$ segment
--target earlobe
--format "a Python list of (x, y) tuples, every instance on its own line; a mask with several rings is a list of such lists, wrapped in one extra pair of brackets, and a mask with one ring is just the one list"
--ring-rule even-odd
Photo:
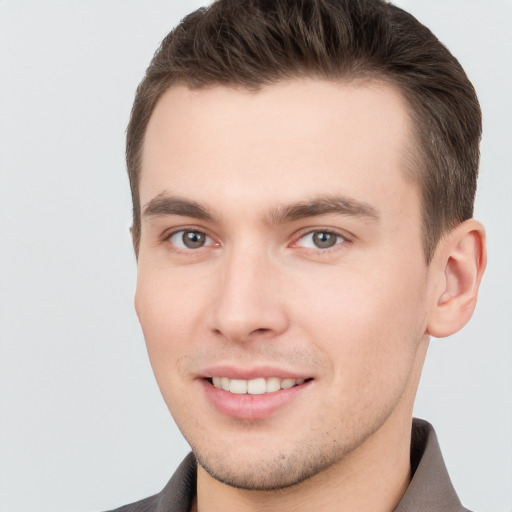
[(427, 333), (436, 337), (446, 337), (460, 330), (470, 319), (475, 307), (480, 283), (486, 264), (485, 230), (480, 222), (470, 219), (459, 225), (442, 240), (433, 259), (437, 259), (436, 266), (440, 269), (438, 281), (439, 285), (434, 295), (431, 313), (427, 327)]

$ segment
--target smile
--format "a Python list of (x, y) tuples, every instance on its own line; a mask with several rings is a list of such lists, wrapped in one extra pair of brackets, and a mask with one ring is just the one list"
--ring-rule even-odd
[(213, 386), (219, 389), (235, 394), (261, 395), (291, 388), (303, 384), (306, 379), (299, 379), (271, 377), (267, 378), (262, 377), (249, 380), (237, 379), (232, 379), (225, 377), (220, 377), (218, 376), (211, 379)]
[[(259, 377), (253, 374), (255, 378), (250, 379), (232, 378), (218, 375), (214, 377), (208, 377), (200, 379), (207, 399), (220, 413), (226, 416), (246, 420), (255, 420), (265, 418), (294, 403), (305, 404), (299, 397), (304, 397), (314, 384), (314, 378), (304, 378), (300, 376), (263, 377)], [(232, 377), (240, 377), (243, 375), (232, 375)]]

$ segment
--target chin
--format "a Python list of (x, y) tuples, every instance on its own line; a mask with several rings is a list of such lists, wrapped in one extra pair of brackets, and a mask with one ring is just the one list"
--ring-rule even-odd
[(214, 479), (227, 485), (238, 489), (264, 491), (283, 489), (299, 484), (339, 462), (343, 457), (343, 450), (338, 446), (306, 447), (303, 451), (295, 450), (291, 453), (273, 452), (266, 459), (261, 449), (258, 456), (252, 457), (234, 450), (228, 456), (209, 453), (193, 450), (199, 465)]
[(240, 462), (230, 465), (228, 461), (216, 461), (219, 463), (209, 463), (196, 455), (198, 462), (205, 471), (216, 480), (230, 486), (239, 489), (258, 491), (268, 491), (287, 488), (298, 484), (322, 471), (334, 462), (325, 460), (306, 463), (295, 457), (288, 457), (283, 454), (278, 454), (272, 461), (261, 461), (257, 463), (251, 462), (242, 466)]

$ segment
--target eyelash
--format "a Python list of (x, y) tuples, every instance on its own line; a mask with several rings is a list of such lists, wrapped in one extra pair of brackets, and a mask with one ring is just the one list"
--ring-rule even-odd
[[(174, 249), (180, 252), (187, 253), (193, 252), (199, 249), (219, 245), (214, 239), (203, 230), (194, 228), (187, 228), (185, 227), (171, 232), (164, 235), (163, 240), (170, 243)], [(171, 240), (177, 235), (181, 234), (182, 238), (186, 233), (193, 233), (199, 235), (203, 235), (206, 239), (205, 244), (200, 246), (196, 248), (186, 247), (181, 247)]]
[(290, 246), (295, 247), (299, 246), (300, 241), (309, 236), (313, 237), (315, 234), (319, 234), (330, 235), (336, 237), (336, 240), (333, 246), (323, 248), (319, 247), (303, 247), (304, 249), (314, 251), (321, 254), (329, 253), (340, 249), (340, 246), (344, 245), (350, 241), (348, 236), (337, 231), (327, 228), (318, 228), (314, 229), (311, 229), (300, 234)]
[[(173, 248), (177, 252), (190, 254), (198, 250), (211, 247), (220, 246), (207, 232), (201, 229), (184, 227), (165, 234), (162, 238), (164, 242), (168, 242)], [(314, 251), (318, 253), (329, 253), (332, 251), (339, 250), (341, 246), (351, 241), (348, 236), (334, 230), (326, 228), (318, 228), (302, 232), (299, 237), (295, 237), (289, 247), (300, 247), (299, 242), (308, 236), (313, 236), (317, 234), (333, 235), (337, 239), (333, 246), (323, 248), (319, 247), (301, 247), (309, 251)], [(180, 247), (177, 243), (172, 241), (172, 238), (181, 234), (182, 238), (185, 233), (194, 233), (199, 235), (203, 235), (206, 239), (205, 244), (196, 248), (188, 247)]]

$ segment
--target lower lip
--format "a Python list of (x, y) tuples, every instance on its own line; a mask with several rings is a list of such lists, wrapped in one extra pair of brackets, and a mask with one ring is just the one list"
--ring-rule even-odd
[(246, 420), (252, 420), (264, 418), (270, 415), (295, 399), (310, 386), (312, 381), (307, 381), (304, 383), (287, 389), (274, 392), (257, 395), (243, 394), (235, 394), (215, 387), (207, 380), (202, 380), (207, 398), (223, 415)]

